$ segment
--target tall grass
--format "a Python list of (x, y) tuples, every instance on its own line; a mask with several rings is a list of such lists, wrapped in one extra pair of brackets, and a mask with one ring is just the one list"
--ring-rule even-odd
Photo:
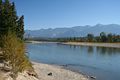
[(25, 46), (24, 42), (16, 37), (17, 36), (11, 33), (8, 33), (7, 35), (3, 37), (2, 41), (3, 47), (2, 49), (4, 54), (5, 60), (5, 61), (9, 61), (9, 65), (11, 68), (12, 77), (15, 79), (16, 79), (18, 72), (21, 72), (27, 69), (32, 69), (31, 63), (29, 61), (26, 55), (25, 54)]

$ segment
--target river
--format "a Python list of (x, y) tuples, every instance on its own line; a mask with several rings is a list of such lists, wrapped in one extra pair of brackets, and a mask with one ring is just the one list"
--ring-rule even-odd
[(112, 48), (102, 47), (78, 46), (66, 45), (54, 43), (39, 43), (35, 44), (31, 43), (27, 43), (26, 46), (29, 53), (28, 55), (31, 60), (44, 63), (58, 65), (67, 65), (66, 68), (79, 72), (81, 72), (89, 76), (96, 76), (96, 80), (120, 80), (120, 48)]

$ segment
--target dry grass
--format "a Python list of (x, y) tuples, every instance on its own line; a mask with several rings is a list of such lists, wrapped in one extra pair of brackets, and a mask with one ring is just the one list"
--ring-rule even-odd
[(9, 65), (11, 68), (12, 77), (15, 78), (17, 77), (17, 73), (20, 72), (21, 72), (27, 69), (32, 69), (31, 63), (29, 61), (26, 55), (25, 54), (25, 47), (24, 42), (17, 38), (14, 34), (10, 33), (9, 34), (3, 37), (3, 49), (2, 49), (4, 54), (5, 60), (5, 61), (9, 61)]

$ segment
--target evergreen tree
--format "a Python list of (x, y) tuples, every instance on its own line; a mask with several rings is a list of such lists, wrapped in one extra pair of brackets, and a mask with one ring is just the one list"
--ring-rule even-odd
[(92, 34), (88, 34), (87, 37), (88, 42), (92, 42), (94, 38), (94, 35)]
[(100, 34), (101, 42), (106, 42), (107, 41), (107, 37), (105, 32), (101, 32)]
[(0, 0), (0, 6), (2, 4), (2, 0)]
[(9, 0), (4, 0), (6, 1), (4, 2), (9, 4)]
[(23, 17), (22, 15), (18, 21), (18, 26), (17, 30), (18, 34), (17, 36), (22, 39), (23, 39), (24, 31), (24, 16)]
[(108, 42), (113, 42), (112, 36), (113, 36), (110, 32), (107, 36), (108, 40)]
[[(2, 9), (2, 0), (0, 0), (0, 19), (1, 19), (1, 15), (2, 11), (1, 13)], [(0, 22), (0, 24), (1, 24), (1, 20)], [(1, 25), (0, 25), (0, 26), (1, 26)]]
[(24, 31), (24, 20), (23, 22), (24, 17), (23, 16), (19, 18), (18, 17), (16, 12), (15, 5), (14, 3), (10, 3), (10, 1), (9, 0), (5, 0), (5, 1), (0, 0), (0, 35), (1, 37), (5, 35), (9, 32), (11, 32), (15, 34), (16, 34), (17, 37), (23, 39)]

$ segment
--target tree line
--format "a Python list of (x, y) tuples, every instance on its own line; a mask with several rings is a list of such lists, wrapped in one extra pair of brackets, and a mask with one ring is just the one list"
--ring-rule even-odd
[(43, 41), (47, 41), (60, 42), (107, 42), (111, 43), (116, 42), (120, 42), (120, 35), (116, 35), (111, 33), (107, 34), (104, 32), (102, 32), (98, 35), (100, 36), (93, 36), (95, 35), (88, 33), (90, 34), (88, 34), (84, 37), (70, 37), (56, 38), (49, 38), (37, 37), (29, 38), (31, 37), (27, 38), (26, 39), (26, 40), (30, 40)]
[(110, 42), (111, 43), (116, 42), (120, 42), (120, 35), (116, 35), (111, 33), (107, 34), (104, 32), (102, 32), (98, 35), (100, 36), (93, 36), (95, 35), (88, 33), (90, 34), (86, 34), (88, 35), (84, 37), (77, 37), (63, 38), (58, 38), (55, 40), (59, 41), (66, 42), (72, 41), (70, 42)]

